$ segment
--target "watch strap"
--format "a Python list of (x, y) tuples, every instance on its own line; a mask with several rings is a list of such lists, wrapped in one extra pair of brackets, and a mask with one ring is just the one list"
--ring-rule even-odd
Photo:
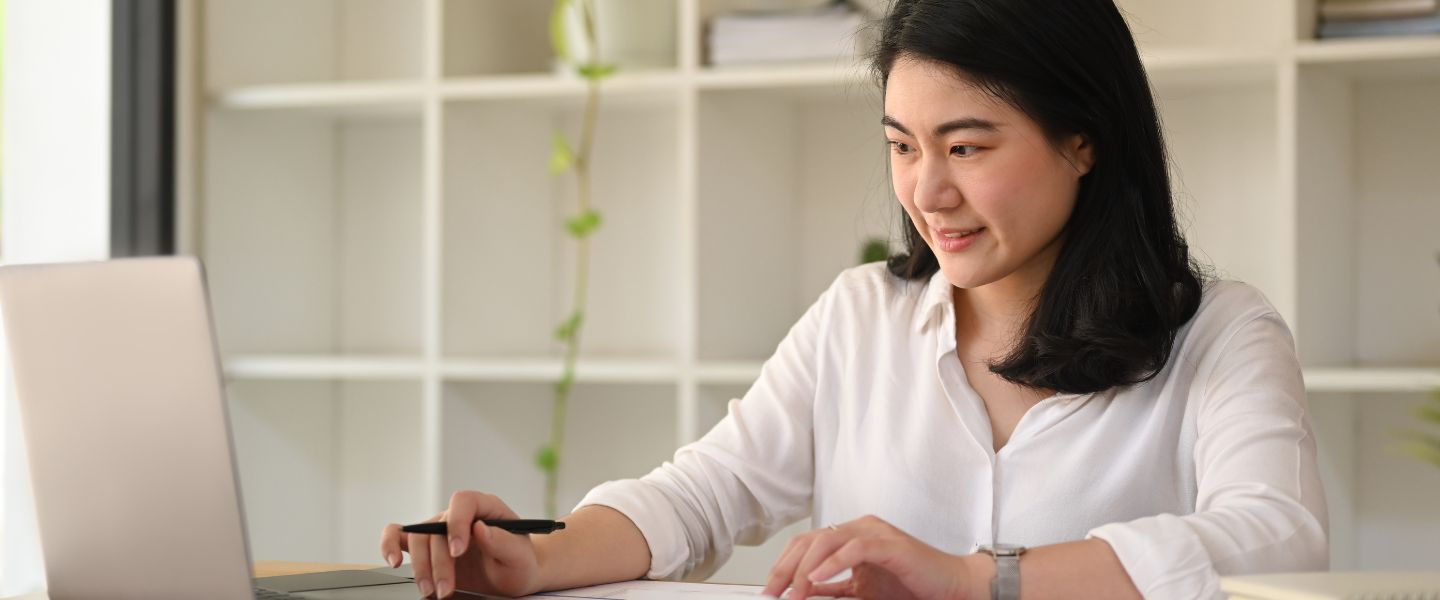
[(1015, 554), (997, 553), (993, 555), (996, 567), (996, 576), (991, 582), (991, 594), (992, 600), (1019, 600), (1020, 594), (1019, 556)]

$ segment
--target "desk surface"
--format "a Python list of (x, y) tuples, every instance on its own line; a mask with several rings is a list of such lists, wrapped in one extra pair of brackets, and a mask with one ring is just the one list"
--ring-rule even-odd
[[(349, 569), (372, 569), (381, 567), (381, 565), (371, 565), (328, 563), (294, 562), (282, 561), (256, 561), (253, 566), (254, 576), (258, 578), (274, 576), (290, 575)], [(42, 593), (15, 597), (2, 600), (48, 600), (46, 595)]]
[(384, 565), (374, 564), (365, 565), (359, 564), (324, 563), (274, 561), (256, 561), (253, 568), (255, 578), (322, 572), (338, 570), (364, 570), (380, 568)]

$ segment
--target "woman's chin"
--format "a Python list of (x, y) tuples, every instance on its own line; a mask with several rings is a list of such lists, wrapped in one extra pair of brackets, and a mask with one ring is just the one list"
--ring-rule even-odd
[(963, 261), (951, 258), (947, 260), (943, 255), (939, 259), (940, 266), (946, 278), (952, 286), (964, 289), (974, 289), (992, 282), (997, 279), (985, 271)]

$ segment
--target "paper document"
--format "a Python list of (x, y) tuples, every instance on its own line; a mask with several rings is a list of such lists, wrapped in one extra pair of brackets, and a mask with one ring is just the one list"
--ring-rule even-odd
[(668, 599), (685, 600), (731, 600), (748, 599), (753, 600), (763, 598), (761, 586), (637, 580), (633, 581), (544, 593), (528, 597), (532, 599), (589, 599), (654, 600)]

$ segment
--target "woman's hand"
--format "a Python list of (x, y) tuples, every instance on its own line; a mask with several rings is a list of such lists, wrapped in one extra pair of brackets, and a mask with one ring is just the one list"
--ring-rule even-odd
[(474, 491), (463, 491), (453, 494), (448, 509), (429, 521), (447, 523), (448, 535), (412, 534), (402, 533), (399, 524), (386, 525), (379, 548), (387, 564), (396, 568), (402, 561), (402, 551), (411, 553), (414, 577), (422, 596), (448, 597), (458, 590), (507, 596), (523, 596), (539, 591), (542, 585), (538, 554), (528, 535), (513, 534), (498, 528), (485, 526), (481, 518), (515, 519), (519, 516), (496, 496)]
[[(947, 554), (916, 539), (877, 517), (869, 516), (842, 524), (801, 534), (793, 538), (772, 569), (764, 593), (776, 597), (789, 586), (789, 600), (802, 600), (811, 596), (851, 596), (863, 598), (910, 598), (930, 600), (965, 600), (988, 597), (988, 580), (976, 581), (984, 574), (974, 555), (960, 556)], [(851, 578), (834, 583), (822, 583), (847, 569), (851, 569)]]

